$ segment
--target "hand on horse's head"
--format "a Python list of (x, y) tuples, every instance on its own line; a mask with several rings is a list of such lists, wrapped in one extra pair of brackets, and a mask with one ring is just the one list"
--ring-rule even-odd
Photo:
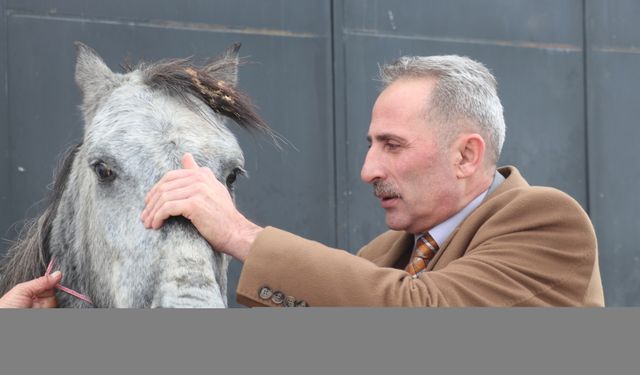
[(191, 154), (187, 153), (182, 158), (183, 169), (167, 172), (145, 197), (145, 208), (140, 216), (146, 228), (159, 229), (164, 221), (172, 216), (183, 216), (191, 221), (198, 231), (211, 245), (214, 249), (226, 253), (243, 262), (255, 237), (262, 228), (249, 221), (237, 210), (229, 193), (225, 186), (217, 180), (214, 174), (209, 168), (199, 167)]

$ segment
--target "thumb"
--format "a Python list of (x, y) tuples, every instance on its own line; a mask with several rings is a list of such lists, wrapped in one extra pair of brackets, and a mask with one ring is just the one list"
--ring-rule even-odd
[(21, 284), (21, 288), (29, 294), (35, 296), (43, 292), (54, 288), (56, 284), (60, 282), (62, 275), (60, 271), (57, 271), (47, 276), (44, 276), (28, 281)]
[(191, 153), (185, 153), (181, 159), (182, 165), (184, 169), (198, 169), (199, 167)]

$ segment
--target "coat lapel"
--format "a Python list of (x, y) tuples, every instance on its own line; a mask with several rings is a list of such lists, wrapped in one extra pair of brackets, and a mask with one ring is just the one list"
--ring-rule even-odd
[(389, 250), (373, 261), (379, 266), (384, 267), (404, 268), (408, 263), (414, 243), (414, 235), (404, 232), (400, 232), (398, 237)]
[(426, 270), (429, 271), (433, 269), (440, 259), (445, 252), (448, 246), (460, 228), (460, 226), (455, 228), (444, 243), (439, 247), (439, 251), (436, 253), (431, 262), (428, 263)]

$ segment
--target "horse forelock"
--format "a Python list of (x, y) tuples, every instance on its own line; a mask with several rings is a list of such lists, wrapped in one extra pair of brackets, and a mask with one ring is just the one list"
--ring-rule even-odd
[(14, 285), (43, 275), (51, 257), (50, 246), (52, 225), (68, 181), (74, 160), (81, 143), (69, 148), (65, 153), (55, 175), (53, 187), (49, 195), (48, 204), (43, 213), (37, 218), (26, 224), (20, 233), (17, 240), (10, 248), (0, 265), (0, 295), (4, 293)]
[[(271, 130), (266, 123), (258, 114), (255, 108), (247, 96), (234, 88), (232, 84), (216, 77), (215, 71), (209, 72), (192, 64), (191, 59), (174, 59), (161, 61), (155, 64), (142, 68), (145, 76), (144, 82), (153, 89), (162, 90), (183, 100), (188, 104), (190, 100), (189, 96), (193, 96), (202, 102), (214, 112), (231, 119), (243, 128), (251, 130), (259, 130), (271, 134)], [(227, 65), (234, 64), (234, 62), (222, 63), (218, 64), (217, 70), (224, 69)]]

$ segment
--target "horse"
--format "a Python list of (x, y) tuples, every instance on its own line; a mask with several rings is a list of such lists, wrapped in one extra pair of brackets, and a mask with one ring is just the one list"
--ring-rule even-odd
[(145, 229), (140, 217), (146, 193), (168, 171), (180, 168), (181, 155), (191, 152), (198, 164), (211, 170), (219, 181), (225, 183), (233, 199), (235, 179), (243, 173), (244, 158), (241, 148), (226, 124), (231, 120), (243, 128), (273, 134), (246, 95), (236, 89), (239, 44), (234, 44), (217, 58), (197, 65), (192, 58), (164, 60), (149, 64), (127, 65), (122, 73), (114, 73), (93, 49), (76, 41), (75, 81), (82, 94), (81, 110), (84, 122), (83, 140), (66, 152), (55, 177), (48, 205), (40, 217), (27, 224), (0, 264), (0, 296), (17, 283), (43, 275), (50, 261), (55, 258), (56, 266), (64, 275), (60, 284), (88, 296), (90, 304), (61, 291), (56, 292), (59, 307), (178, 308), (223, 308), (227, 306), (227, 280), (228, 256), (216, 251), (201, 237), (191, 223), (183, 217), (170, 217), (160, 230)]

